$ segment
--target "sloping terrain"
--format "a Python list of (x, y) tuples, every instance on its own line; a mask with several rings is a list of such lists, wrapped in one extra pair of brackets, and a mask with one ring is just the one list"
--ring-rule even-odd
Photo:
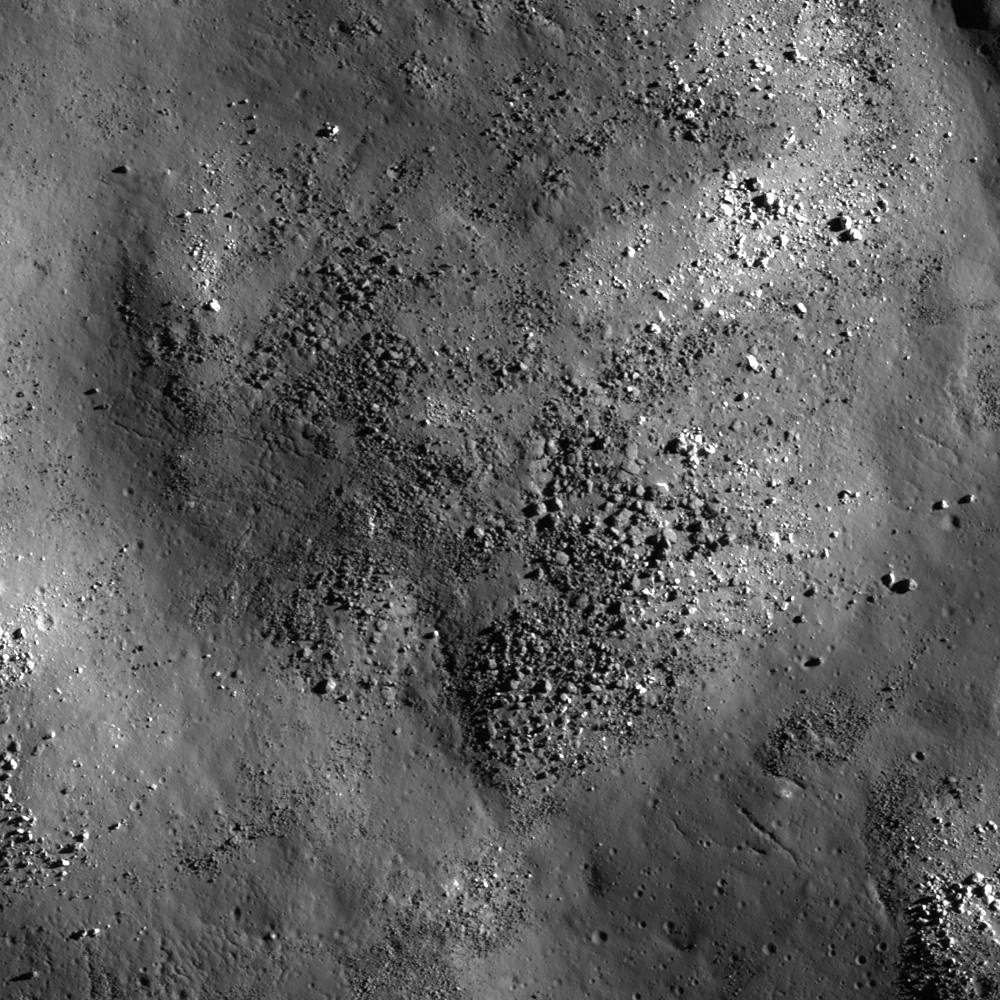
[(1000, 144), (996, 120), (1000, 18), (996, 3), (878, 0), (660, 2), (642, 6), (445, 0), (382, 3), (24, 0), (0, 10), (0, 274), (2, 372), (0, 552), (0, 964), (4, 997), (97, 1000), (717, 998), (878, 996), (911, 999), (1000, 996), (1000, 793), (995, 585), (1000, 547), (993, 494), (1000, 448)]

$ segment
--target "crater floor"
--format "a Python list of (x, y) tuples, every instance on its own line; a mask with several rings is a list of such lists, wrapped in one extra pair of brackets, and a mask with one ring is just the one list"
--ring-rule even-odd
[(410, 1000), (878, 997), (912, 999), (1000, 996), (1000, 812), (996, 490), (1000, 417), (997, 92), (1000, 18), (995, 3), (877, 0), (659, 2), (651, 5), (430, 0), (383, 3), (24, 0), (0, 10), (0, 386), (0, 994), (26, 1000)]

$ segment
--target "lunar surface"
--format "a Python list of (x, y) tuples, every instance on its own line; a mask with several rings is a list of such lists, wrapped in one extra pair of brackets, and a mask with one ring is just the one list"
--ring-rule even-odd
[(1000, 468), (1000, 5), (992, 0), (662, 0), (637, 6), (581, 0), (9, 0), (0, 7), (0, 996), (14, 1000), (810, 1000), (1000, 998)]

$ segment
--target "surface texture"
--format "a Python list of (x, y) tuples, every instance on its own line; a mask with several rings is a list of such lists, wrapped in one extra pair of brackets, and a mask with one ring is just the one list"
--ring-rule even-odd
[(949, 997), (1000, 996), (1000, 812), (996, 485), (1000, 420), (998, 4), (936, 1), (566, 3), (22, 0), (0, 9), (0, 611), (0, 995), (41, 1000), (409, 1000)]

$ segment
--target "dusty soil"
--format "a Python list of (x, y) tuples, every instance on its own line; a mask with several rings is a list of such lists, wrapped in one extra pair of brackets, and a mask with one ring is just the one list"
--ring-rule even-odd
[(1000, 439), (1000, 280), (998, 272), (1000, 5), (969, 0), (825, 0), (607, 5), (445, 0), (400, 3), (23, 0), (1, 10), (0, 352), (5, 389), (0, 420), (0, 965), (4, 997), (80, 1000), (779, 998), (1000, 996), (1000, 800), (995, 496)]

